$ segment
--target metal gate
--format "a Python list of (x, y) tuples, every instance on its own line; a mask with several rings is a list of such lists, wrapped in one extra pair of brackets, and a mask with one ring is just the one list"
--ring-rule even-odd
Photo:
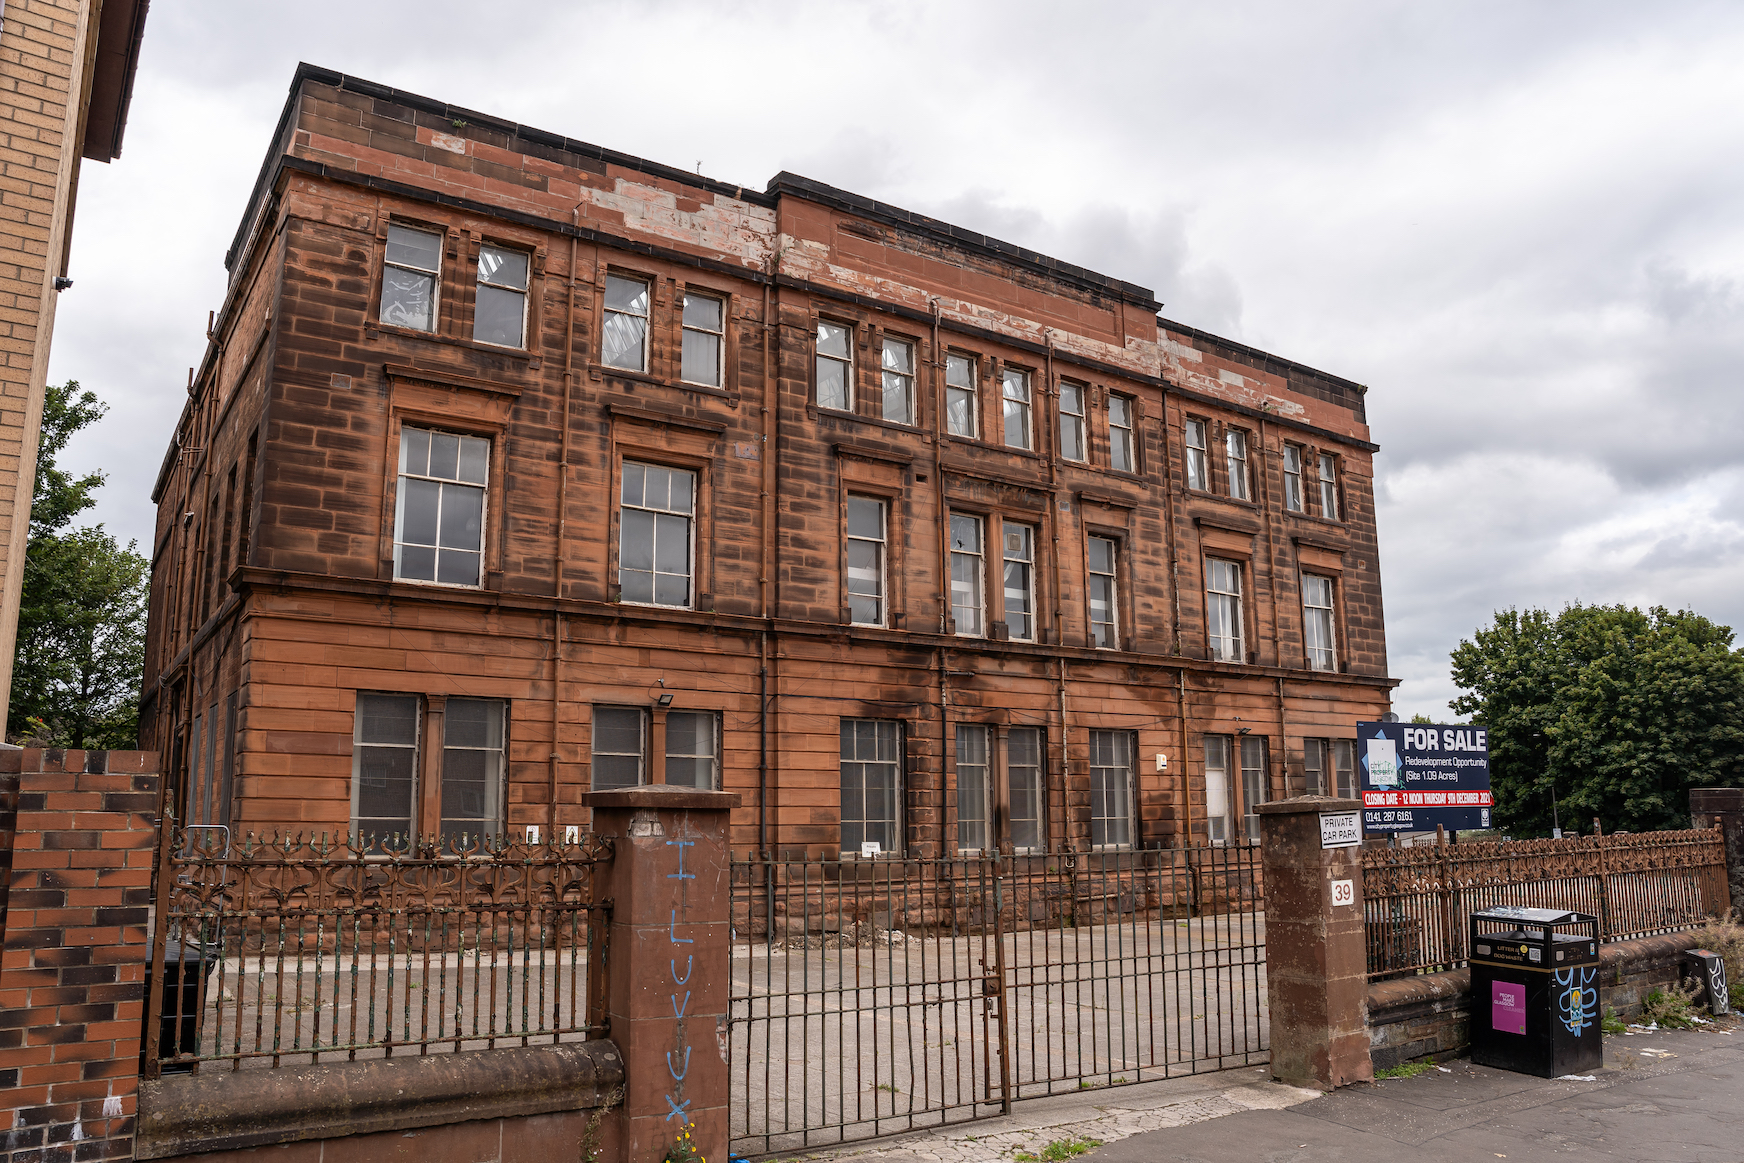
[(733, 861), (734, 941), (730, 1015), (731, 1135), (733, 1150), (752, 1154), (792, 1150), (980, 1118), (1007, 1111), (1016, 1099), (1261, 1063), (1268, 1059), (1263, 900), (1258, 846), (929, 860)]

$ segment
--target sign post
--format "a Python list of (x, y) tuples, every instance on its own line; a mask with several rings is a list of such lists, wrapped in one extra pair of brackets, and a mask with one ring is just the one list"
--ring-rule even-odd
[(1491, 828), (1492, 799), (1486, 729), (1480, 726), (1364, 722), (1358, 724), (1357, 752), (1363, 808), (1363, 829), (1371, 833), (1427, 832), (1440, 826), (1449, 831)]

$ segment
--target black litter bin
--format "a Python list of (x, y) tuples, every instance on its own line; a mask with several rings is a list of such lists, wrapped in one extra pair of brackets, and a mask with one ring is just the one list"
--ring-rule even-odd
[[(199, 1051), (199, 1032), (205, 982), (217, 963), (218, 949), (190, 941), (171, 940), (166, 943), (164, 962), (164, 985), (161, 1002), (158, 1052), (162, 1073), (186, 1073), (192, 1068), (190, 1063), (172, 1063), (167, 1060), (179, 1055), (196, 1055)], [(147, 1000), (152, 986), (149, 967), (146, 980)], [(141, 1059), (143, 1067), (144, 1049), (142, 1045)]]
[(1597, 917), (1554, 909), (1503, 907), (1470, 914), (1471, 1058), (1474, 1063), (1545, 1077), (1587, 1073), (1603, 1065)]

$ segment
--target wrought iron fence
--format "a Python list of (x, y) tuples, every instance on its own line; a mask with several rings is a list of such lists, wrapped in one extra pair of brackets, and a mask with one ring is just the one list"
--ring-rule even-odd
[(729, 1027), (732, 1146), (749, 1153), (791, 1150), (997, 1114), (1015, 1099), (1267, 1061), (1264, 922), (1259, 848), (1243, 847), (925, 860), (734, 861), (733, 868), (734, 957)]
[(1466, 963), (1468, 918), (1472, 911), (1504, 905), (1561, 908), (1598, 916), (1602, 941), (1618, 941), (1694, 927), (1728, 908), (1723, 839), (1716, 829), (1531, 840), (1367, 849), (1362, 853), (1368, 970), (1372, 978), (1456, 968)]
[(611, 857), (610, 841), (587, 834), (572, 843), (531, 845), (498, 837), (356, 839), (248, 836), (234, 845), (177, 827), (168, 815), (162, 824), (143, 1066), (148, 1077), (219, 1063), (238, 1069), (576, 1040), (604, 1033), (605, 927), (611, 904), (596, 897), (596, 870)]

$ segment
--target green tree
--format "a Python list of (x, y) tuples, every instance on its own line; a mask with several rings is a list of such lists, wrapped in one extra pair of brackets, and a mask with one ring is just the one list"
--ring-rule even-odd
[(1576, 603), (1553, 617), (1546, 610), (1504, 611), (1452, 653), (1454, 682), (1465, 692), (1449, 705), (1489, 731), (1496, 825), (1518, 833), (1549, 833), (1554, 808), (1565, 828), (1585, 827), (1596, 816), (1608, 830), (1644, 831), (1688, 826), (1688, 789), (1735, 782), (1744, 776), (1744, 655), (1732, 649), (1733, 631), (1692, 612), (1612, 606), (1586, 606)]
[(96, 504), (92, 494), (105, 480), (99, 471), (76, 478), (57, 464), (72, 435), (101, 418), (107, 406), (71, 381), (49, 387), (45, 401), (20, 609), (17, 648), (7, 726), (9, 735), (49, 745), (85, 748), (124, 748), (136, 745), (139, 685), (143, 662), (148, 564), (131, 542), (124, 548), (100, 526), (69, 529), (76, 517)]

